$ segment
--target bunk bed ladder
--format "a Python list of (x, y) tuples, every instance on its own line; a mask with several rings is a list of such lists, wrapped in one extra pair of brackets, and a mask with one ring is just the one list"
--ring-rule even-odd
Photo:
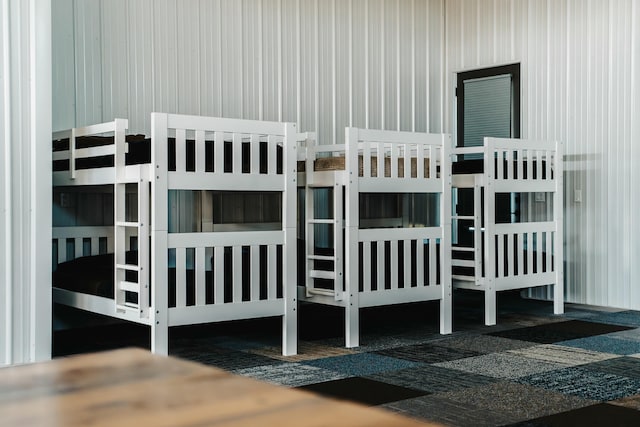
[[(114, 187), (115, 241), (114, 271), (115, 275), (114, 282), (115, 290), (114, 294), (116, 311), (120, 312), (133, 311), (138, 311), (140, 317), (145, 318), (149, 316), (150, 273), (149, 262), (149, 206), (150, 201), (149, 194), (150, 183), (143, 171), (145, 165), (127, 166), (129, 173), (116, 173), (116, 182)], [(137, 204), (126, 202), (132, 201), (134, 194), (137, 200)], [(132, 216), (138, 218), (130, 220)]]
[[(333, 207), (332, 218), (316, 218), (316, 211), (314, 201), (314, 190), (320, 188), (330, 189), (331, 187), (314, 185), (312, 179), (310, 184), (309, 176), (314, 170), (315, 153), (313, 146), (308, 148), (306, 163), (307, 179), (307, 184), (305, 188), (305, 211), (306, 269), (307, 273), (305, 286), (307, 298), (316, 295), (332, 297), (337, 301), (343, 301), (344, 294), (343, 254), (344, 250), (343, 237), (344, 224), (343, 217), (343, 186), (340, 181), (336, 179), (332, 189), (333, 196)], [(318, 224), (333, 225), (333, 247), (330, 254), (328, 249), (324, 253), (319, 253), (315, 240), (315, 229)], [(316, 281), (333, 282), (333, 287), (321, 286)], [(318, 268), (318, 264), (331, 262), (332, 268)]]

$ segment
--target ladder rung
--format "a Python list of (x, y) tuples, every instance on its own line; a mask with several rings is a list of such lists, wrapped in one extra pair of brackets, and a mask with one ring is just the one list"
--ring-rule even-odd
[(334, 219), (309, 219), (308, 222), (310, 224), (333, 224), (337, 221)]
[(316, 255), (309, 255), (308, 254), (307, 259), (312, 260), (333, 261), (335, 261), (335, 257), (334, 256)]
[(306, 290), (308, 294), (314, 295), (333, 296), (335, 295), (335, 291), (331, 289), (313, 288), (307, 288)]
[(118, 284), (118, 290), (122, 291), (126, 291), (130, 292), (139, 293), (140, 286), (139, 283), (133, 282), (123, 281), (119, 281)]
[(139, 227), (141, 223), (137, 222), (131, 222), (121, 221), (117, 221), (116, 224), (116, 226), (125, 227)]
[(461, 216), (452, 216), (452, 219), (465, 220), (473, 220), (477, 219), (473, 216), (465, 216), (459, 215)]
[(452, 250), (454, 251), (467, 252), (475, 252), (475, 248), (471, 247), (464, 247), (452, 246)]
[(451, 276), (453, 280), (465, 281), (469, 281), (471, 282), (475, 281), (475, 276), (469, 276), (457, 275), (453, 275)]
[(310, 270), (309, 274), (311, 278), (322, 279), (328, 279), (332, 280), (335, 279), (335, 272), (333, 271), (319, 270)]
[(120, 269), (130, 271), (140, 271), (140, 267), (136, 265), (130, 264), (116, 264), (116, 269)]
[(475, 267), (475, 261), (471, 260), (466, 260), (452, 259), (451, 262), (452, 262), (452, 266), (461, 267)]

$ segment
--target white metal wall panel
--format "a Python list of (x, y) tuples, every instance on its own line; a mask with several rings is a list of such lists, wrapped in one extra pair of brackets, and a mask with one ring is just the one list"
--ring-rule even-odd
[[(456, 71), (514, 62), (522, 63), (522, 137), (565, 141), (565, 272), (568, 301), (599, 305), (640, 309), (640, 294), (634, 285), (639, 277), (637, 236), (639, 231), (637, 221), (632, 221), (640, 205), (632, 193), (632, 185), (637, 177), (634, 166), (640, 161), (640, 154), (634, 142), (638, 135), (638, 107), (636, 99), (640, 96), (640, 78), (637, 74), (640, 42), (637, 26), (640, 5), (631, 0), (622, 1), (534, 0), (516, 2), (499, 0), (454, 0), (446, 2), (447, 77), (446, 130), (454, 131), (453, 79)], [(576, 202), (576, 190), (582, 193), (582, 202)]]
[(51, 2), (47, 0), (0, 0), (0, 366), (45, 360), (51, 357), (51, 124), (52, 117)]
[[(57, 123), (66, 128), (72, 128), (75, 124), (75, 93), (76, 87), (75, 72), (74, 25), (74, 11), (73, 0), (58, 0), (52, 10), (52, 24), (54, 28), (52, 35), (52, 79), (54, 83), (53, 88), (53, 96), (56, 101), (53, 111), (53, 122)], [(122, 99), (126, 102), (126, 96)]]
[[(53, 125), (56, 129), (105, 121), (118, 116), (129, 117), (130, 131), (149, 133), (149, 112), (153, 110), (232, 117), (296, 121), (303, 131), (316, 131), (321, 143), (343, 142), (345, 125), (376, 128), (438, 131), (441, 126), (443, 29), (444, 11), (443, 0), (188, 0), (184, 1), (168, 0), (126, 2), (121, 0), (88, 0), (53, 4), (57, 17), (54, 22), (57, 43), (56, 52), (74, 62), (71, 69), (76, 76), (73, 91), (55, 92), (55, 105), (77, 105), (73, 114), (61, 110)], [(70, 25), (62, 24), (72, 18), (72, 48), (68, 43)], [(57, 75), (71, 76), (64, 67)]]

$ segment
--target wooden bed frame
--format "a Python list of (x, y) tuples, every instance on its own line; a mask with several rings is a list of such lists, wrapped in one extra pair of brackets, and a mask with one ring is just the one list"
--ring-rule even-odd
[[(97, 244), (101, 238), (107, 240), (108, 250), (115, 253), (114, 299), (54, 288), (54, 302), (150, 326), (152, 352), (168, 354), (168, 327), (175, 326), (273, 316), (283, 316), (283, 355), (296, 355), (297, 345), (296, 250), (295, 230), (296, 224), (296, 129), (294, 124), (156, 113), (152, 113), (151, 164), (125, 165), (127, 119), (116, 119), (112, 122), (54, 133), (53, 140), (70, 139), (69, 149), (53, 153), (54, 160), (69, 160), (69, 170), (53, 172), (53, 186), (113, 185), (115, 224), (111, 227), (54, 227), (54, 244), (58, 246), (57, 262), (67, 261), (67, 247), (74, 246), (73, 257), (98, 253)], [(258, 191), (278, 192), (282, 194), (282, 226), (279, 230), (173, 233), (168, 230), (168, 195), (171, 190)], [(75, 139), (84, 135), (113, 135), (113, 144), (76, 150)], [(114, 166), (76, 170), (76, 159), (107, 155), (114, 156)], [(168, 307), (168, 273), (170, 250), (175, 257), (176, 282), (175, 307)], [(137, 187), (137, 219), (132, 221), (125, 217), (127, 184)], [(187, 258), (192, 259), (195, 291), (195, 305), (186, 305)], [(186, 140), (195, 140), (195, 170), (187, 170)], [(205, 286), (207, 270), (213, 270), (214, 303), (207, 303)], [(205, 169), (205, 141), (213, 141), (213, 172)], [(168, 138), (175, 138), (175, 171), (169, 170)], [(231, 170), (226, 170), (224, 143), (231, 141)], [(137, 249), (137, 262), (127, 264), (126, 251)], [(225, 270), (224, 252), (231, 252), (232, 268)], [(225, 284), (230, 282), (232, 296), (225, 301)], [(248, 270), (243, 269), (243, 257), (251, 260)], [(127, 280), (128, 272), (136, 272), (137, 280)], [(137, 248), (132, 248), (131, 236), (137, 236)], [(246, 153), (247, 143), (249, 158), (243, 160), (243, 145)], [(279, 156), (282, 160), (281, 172), (277, 166)], [(267, 271), (260, 271), (260, 258)], [(138, 295), (133, 303), (127, 295)], [(261, 170), (266, 156), (266, 170)]]

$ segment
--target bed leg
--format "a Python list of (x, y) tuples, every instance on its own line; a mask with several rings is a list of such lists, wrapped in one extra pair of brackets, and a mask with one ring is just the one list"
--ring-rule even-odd
[(486, 289), (484, 293), (485, 293), (485, 326), (491, 326), (496, 325), (496, 291), (493, 289)]
[(345, 308), (345, 347), (350, 348), (359, 347), (359, 310), (358, 305), (356, 300), (355, 303), (352, 299), (348, 299), (347, 304)]
[(556, 283), (554, 286), (554, 314), (564, 314), (564, 294), (563, 283)]
[(158, 318), (154, 322), (151, 327), (151, 349), (152, 353), (162, 355), (168, 355), (168, 329), (167, 324)]
[(285, 314), (282, 318), (283, 326), (283, 333), (282, 352), (283, 356), (292, 356), (297, 354), (297, 315), (296, 300), (295, 298), (290, 307), (285, 307)]
[(440, 334), (452, 334), (452, 299), (451, 290), (447, 289), (444, 293), (443, 297), (440, 301)]

